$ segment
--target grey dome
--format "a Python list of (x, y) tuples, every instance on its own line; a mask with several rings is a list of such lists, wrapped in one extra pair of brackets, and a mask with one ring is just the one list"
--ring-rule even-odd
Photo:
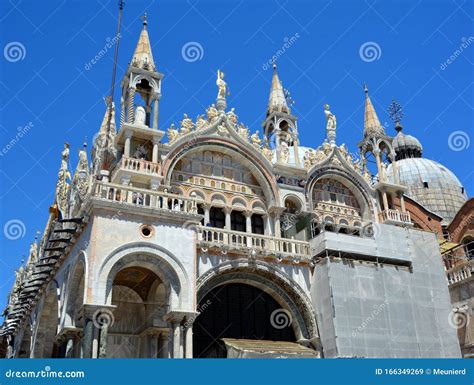
[[(443, 217), (442, 225), (448, 225), (459, 210), (466, 201), (467, 196), (461, 183), (456, 176), (452, 172), (442, 165), (432, 160), (421, 158), (406, 158), (395, 161), (399, 171), (400, 183), (407, 187), (406, 195), (412, 198), (429, 210)], [(389, 165), (387, 171), (390, 181), (393, 182), (392, 169), (392, 165)]]
[(411, 135), (405, 135), (400, 130), (393, 140), (392, 143), (394, 151), (398, 154), (402, 152), (418, 152), (420, 157), (423, 150), (423, 147), (418, 139)]

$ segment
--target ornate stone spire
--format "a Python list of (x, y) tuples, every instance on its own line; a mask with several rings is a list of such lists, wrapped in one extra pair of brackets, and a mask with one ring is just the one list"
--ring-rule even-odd
[(278, 76), (276, 64), (273, 64), (273, 68), (274, 70), (272, 80), (270, 93), (267, 111), (267, 116), (273, 112), (280, 112), (290, 114), (290, 110), (287, 103), (282, 85), (280, 80)]
[[(114, 103), (106, 103), (107, 107), (104, 116), (100, 129), (94, 140), (91, 154), (92, 162), (92, 174), (95, 176), (99, 175), (101, 169), (107, 169), (116, 156), (116, 149), (114, 143), (116, 134), (115, 111), (115, 107)], [(109, 112), (110, 108), (112, 108), (110, 116), (110, 128), (108, 124)]]
[(64, 218), (68, 211), (68, 195), (70, 186), (68, 182), (72, 178), (68, 169), (69, 155), (69, 144), (65, 142), (64, 147), (61, 156), (61, 165), (58, 174), (58, 179), (56, 187), (55, 198), (55, 202), (60, 212), (62, 217)]
[(147, 14), (145, 13), (142, 18), (143, 22), (143, 26), (133, 57), (132, 62), (132, 66), (143, 69), (151, 71), (155, 71), (155, 66), (152, 53), (151, 46), (147, 29)]
[(364, 137), (369, 137), (386, 136), (385, 130), (381, 124), (379, 119), (375, 111), (374, 107), (368, 94), (368, 89), (365, 84), (364, 89), (366, 95), (365, 100), (364, 126)]

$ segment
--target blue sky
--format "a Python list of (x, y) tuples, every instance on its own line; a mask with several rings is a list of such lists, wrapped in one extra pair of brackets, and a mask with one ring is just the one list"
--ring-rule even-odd
[[(404, 132), (417, 136), (424, 145), (424, 156), (438, 161), (454, 171), (470, 194), (474, 192), (472, 128), (474, 103), (473, 80), (474, 42), (472, 1), (228, 1), (129, 1), (125, 4), (117, 77), (119, 82), (131, 57), (141, 29), (141, 15), (146, 11), (156, 67), (165, 75), (160, 106), (160, 128), (164, 130), (172, 123), (181, 120), (184, 112), (193, 118), (214, 101), (216, 95), (215, 74), (218, 67), (224, 71), (231, 93), (227, 103), (253, 131), (259, 129), (264, 117), (271, 77), (271, 67), (267, 63), (277, 54), (279, 76), (295, 101), (292, 112), (299, 117), (300, 138), (303, 145), (317, 147), (325, 137), (325, 119), (322, 106), (328, 102), (338, 121), (338, 144), (346, 143), (352, 153), (357, 151), (356, 145), (362, 134), (364, 93), (362, 83), (367, 82), (376, 110), (389, 135), (395, 133), (385, 110), (394, 97), (404, 108)], [(105, 48), (116, 31), (117, 0), (85, 1), (54, 1), (10, 0), (0, 4), (0, 42), (2, 47), (0, 89), (0, 151), (1, 195), (0, 306), (2, 310), (14, 278), (14, 272), (38, 230), (43, 230), (53, 198), (63, 141), (71, 144), (71, 168), (75, 167), (77, 152), (86, 137), (90, 141), (98, 129), (104, 113), (103, 97), (107, 94), (111, 79), (113, 48)], [(20, 222), (19, 239), (8, 239), (3, 229), (12, 220)], [(190, 43), (200, 50), (196, 60), (183, 54), (183, 48)], [(95, 64), (90, 63), (101, 50), (108, 50)], [(19, 130), (25, 134), (11, 146), (7, 146), (18, 134)], [(115, 94), (116, 102), (121, 92), (118, 87)]]

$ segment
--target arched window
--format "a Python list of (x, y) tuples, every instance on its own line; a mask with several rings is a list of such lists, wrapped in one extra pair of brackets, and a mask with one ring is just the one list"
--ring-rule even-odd
[(222, 208), (212, 207), (210, 210), (210, 221), (209, 223), (211, 227), (221, 228), (225, 228), (225, 214)]
[(252, 226), (252, 233), (257, 234), (264, 234), (264, 220), (262, 216), (262, 215), (257, 214), (253, 214), (251, 218)]
[(242, 212), (238, 211), (232, 211), (231, 216), (231, 229), (235, 231), (239, 231), (244, 232), (246, 231), (246, 219)]

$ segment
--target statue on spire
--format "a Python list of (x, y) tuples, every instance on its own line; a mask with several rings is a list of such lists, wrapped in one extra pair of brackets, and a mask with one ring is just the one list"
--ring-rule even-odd
[(225, 73), (219, 70), (217, 72), (217, 77), (216, 84), (218, 88), (218, 94), (217, 98), (220, 99), (225, 99), (227, 95), (231, 94), (227, 91), (227, 83), (224, 81)]
[(217, 72), (217, 77), (216, 84), (218, 88), (218, 91), (216, 105), (218, 111), (224, 111), (227, 105), (226, 102), (226, 96), (231, 94), (228, 90), (227, 85), (227, 84), (224, 80), (224, 72), (223, 72), (219, 70)]
[(326, 127), (327, 137), (328, 140), (331, 145), (335, 144), (336, 136), (336, 116), (330, 112), (330, 106), (327, 104), (324, 105), (324, 110), (326, 117), (327, 123)]

